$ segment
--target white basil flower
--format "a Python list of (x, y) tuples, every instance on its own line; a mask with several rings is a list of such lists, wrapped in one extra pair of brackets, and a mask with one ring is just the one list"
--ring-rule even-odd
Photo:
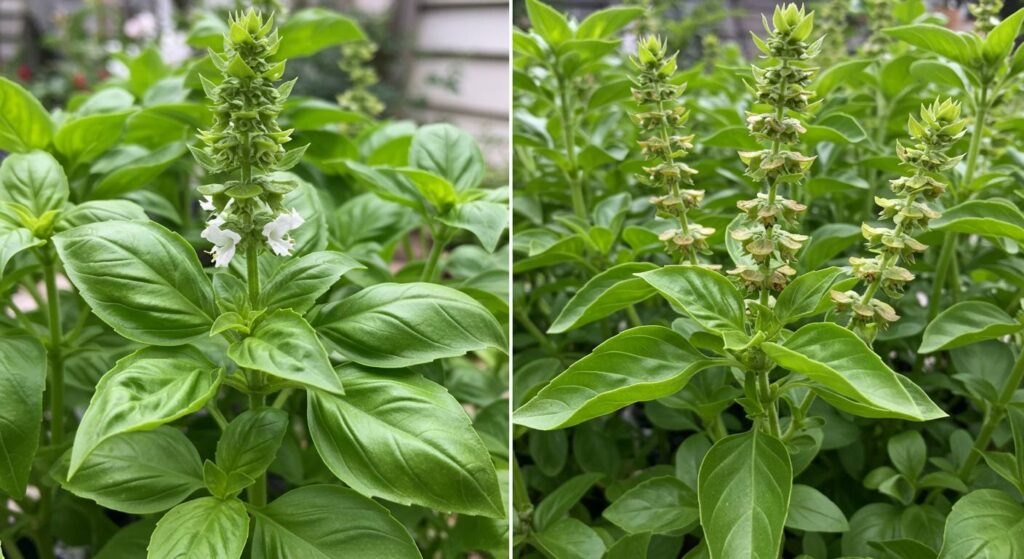
[(279, 215), (272, 221), (264, 226), (262, 233), (266, 238), (268, 244), (273, 252), (280, 256), (285, 256), (289, 255), (294, 245), (294, 240), (287, 234), (292, 230), (297, 228), (303, 224), (304, 220), (294, 208), (291, 212), (283, 213)]
[(225, 221), (222, 217), (216, 217), (209, 222), (207, 227), (202, 231), (201, 236), (215, 245), (209, 252), (214, 259), (215, 267), (226, 267), (234, 256), (236, 251), (236, 245), (242, 239), (238, 233), (228, 229), (221, 228)]
[(216, 210), (213, 200), (212, 196), (206, 195), (198, 202), (202, 210), (212, 212)]

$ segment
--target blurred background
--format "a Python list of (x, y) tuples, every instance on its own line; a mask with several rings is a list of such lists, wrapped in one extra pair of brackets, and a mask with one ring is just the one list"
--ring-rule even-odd
[(397, 0), (273, 1), (239, 2), (211, 0), (0, 0), (0, 71), (35, 94), (50, 109), (67, 104), (74, 96), (89, 92), (102, 80), (128, 74), (128, 66), (149, 48), (157, 50), (163, 63), (173, 67), (187, 63), (191, 55), (203, 52), (211, 40), (218, 40), (212, 24), (212, 14), (253, 5), (280, 13), (318, 6), (342, 12), (360, 22), (372, 43), (341, 49), (326, 49), (315, 56), (289, 62), (286, 78), (300, 76), (295, 94), (333, 100), (357, 81), (365, 85), (371, 96), (355, 94), (338, 102), (354, 104), (353, 109), (380, 113), (384, 118), (450, 122), (470, 132), (478, 140), (493, 171), (501, 176), (507, 171), (509, 95), (509, 14), (507, 0)]

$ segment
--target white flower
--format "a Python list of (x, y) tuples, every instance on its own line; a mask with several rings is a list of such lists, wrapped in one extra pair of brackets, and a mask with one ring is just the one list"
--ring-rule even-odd
[(134, 39), (142, 39), (156, 37), (158, 29), (156, 17), (150, 12), (142, 12), (125, 21), (123, 28), (125, 36)]
[(186, 34), (175, 31), (171, 31), (162, 35), (160, 39), (160, 50), (163, 61), (172, 67), (176, 67), (191, 57), (192, 51), (186, 41)]
[(281, 214), (272, 221), (264, 226), (262, 233), (266, 238), (268, 244), (273, 252), (280, 256), (285, 256), (289, 255), (294, 244), (294, 240), (287, 236), (288, 232), (302, 225), (305, 222), (294, 208), (290, 212)]
[(216, 210), (216, 208), (213, 203), (213, 197), (208, 195), (202, 198), (199, 202), (199, 204), (202, 210), (212, 212)]
[(216, 217), (209, 222), (207, 227), (202, 231), (201, 236), (215, 245), (209, 252), (214, 259), (216, 267), (226, 267), (234, 256), (236, 251), (236, 244), (241, 240), (241, 236), (236, 232), (226, 229), (221, 228), (225, 221), (220, 217)]

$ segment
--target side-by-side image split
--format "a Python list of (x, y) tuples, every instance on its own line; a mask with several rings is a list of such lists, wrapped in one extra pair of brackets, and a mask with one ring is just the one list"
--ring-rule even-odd
[(1024, 559), (1024, 7), (1019, 0), (359, 0), (0, 0), (0, 559)]

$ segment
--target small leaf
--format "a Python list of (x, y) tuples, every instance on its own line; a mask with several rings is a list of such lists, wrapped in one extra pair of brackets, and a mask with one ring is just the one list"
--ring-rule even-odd
[(832, 267), (801, 275), (787, 285), (779, 295), (774, 308), (776, 317), (782, 325), (811, 316), (817, 313), (822, 299), (828, 296), (831, 288), (839, 276), (843, 273), (840, 268)]
[(0, 166), (0, 202), (12, 202), (24, 206), (33, 216), (38, 218), (50, 211), (63, 209), (69, 195), (68, 181), (62, 167), (50, 154), (40, 151), (35, 151), (23, 154), (12, 154), (5, 158)]
[(921, 434), (916, 431), (905, 431), (890, 438), (887, 445), (888, 454), (893, 464), (900, 473), (910, 480), (916, 480), (923, 470), (927, 460), (927, 447)]
[(603, 516), (611, 522), (629, 533), (651, 532), (655, 534), (669, 534), (680, 531), (696, 523), (699, 518), (696, 493), (679, 479), (671, 476), (662, 476), (646, 480), (631, 488), (619, 497), (604, 511)]
[(148, 559), (211, 559), (240, 559), (248, 536), (249, 517), (242, 502), (235, 498), (223, 500), (213, 497), (203, 497), (177, 506), (160, 519), (152, 535), (148, 549)]
[(599, 480), (604, 477), (602, 473), (584, 473), (571, 478), (544, 497), (534, 510), (533, 517), (533, 524), (538, 531), (542, 531), (546, 528), (567, 515), (571, 508), (576, 505), (579, 501), (593, 486)]
[(812, 532), (845, 532), (849, 527), (846, 517), (835, 503), (819, 491), (807, 485), (795, 484), (792, 488), (789, 510), (785, 525), (788, 528)]
[(445, 214), (437, 216), (438, 221), (450, 226), (469, 231), (478, 238), (483, 248), (489, 252), (494, 252), (509, 221), (508, 206), (504, 204), (482, 200), (475, 200), (470, 202), (458, 203)]
[(594, 529), (575, 518), (567, 517), (556, 522), (545, 530), (532, 535), (534, 545), (542, 551), (545, 556), (560, 559), (591, 559), (604, 556), (605, 544), (601, 538)]
[(21, 86), (8, 79), (0, 77), (0, 149), (16, 153), (22, 153), (37, 149), (47, 149), (53, 135), (53, 123), (50, 116), (38, 100)]
[(565, 16), (550, 6), (537, 0), (526, 0), (526, 7), (527, 13), (533, 30), (546, 42), (553, 47), (557, 47), (562, 43), (574, 37), (574, 33), (569, 26)]
[(548, 329), (548, 333), (556, 334), (575, 329), (649, 298), (655, 291), (645, 280), (636, 276), (636, 274), (657, 269), (655, 264), (641, 262), (621, 264), (608, 269), (591, 278), (568, 302)]
[(334, 251), (319, 251), (297, 258), (290, 259), (276, 270), (264, 284), (260, 297), (261, 305), (269, 311), (280, 309), (290, 309), (301, 315), (309, 310), (320, 296), (327, 292), (343, 275), (353, 270), (362, 270), (366, 267), (345, 254)]
[(743, 297), (734, 285), (721, 274), (699, 266), (675, 265), (637, 274), (661, 293), (672, 305), (681, 310), (710, 331), (718, 333), (727, 330), (736, 330), (743, 331), (745, 310)]
[(274, 408), (262, 408), (257, 410), (249, 410), (237, 416), (230, 422), (218, 441), (216, 451), (216, 462), (226, 473), (239, 472), (255, 479), (265, 472), (275, 458), (288, 427), (288, 413)]
[(419, 127), (414, 134), (409, 149), (409, 165), (447, 179), (459, 192), (480, 186), (484, 176), (485, 168), (482, 153), (471, 135), (449, 124), (432, 124)]

